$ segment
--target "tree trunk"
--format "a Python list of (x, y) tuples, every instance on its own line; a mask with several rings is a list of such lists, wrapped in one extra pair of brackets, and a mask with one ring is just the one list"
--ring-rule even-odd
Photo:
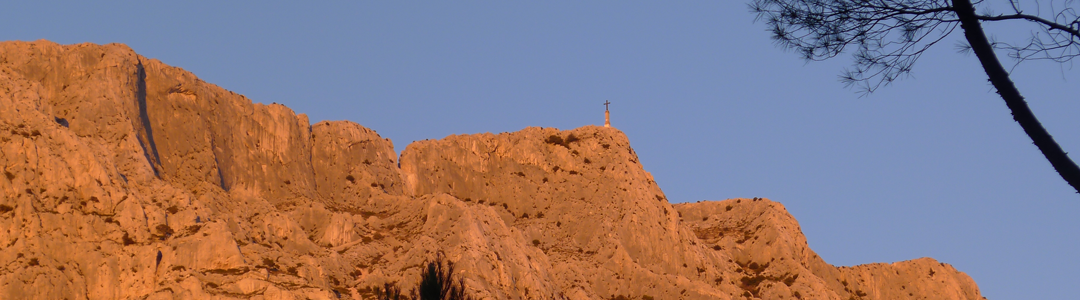
[(1064, 180), (1080, 194), (1080, 169), (1067, 155), (1045, 129), (1033, 114), (998, 59), (986, 37), (975, 14), (974, 8), (970, 0), (952, 0), (953, 6), (963, 29), (966, 39), (982, 65), (990, 81), (1011, 111), (1014, 118)]

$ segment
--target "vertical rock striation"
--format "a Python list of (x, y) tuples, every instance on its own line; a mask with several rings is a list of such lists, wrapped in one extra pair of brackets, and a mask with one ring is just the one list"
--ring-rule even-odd
[(423, 263), (440, 251), (456, 263), (470, 293), (482, 299), (738, 299), (981, 299), (977, 286), (966, 274), (928, 258), (895, 263), (836, 268), (810, 251), (796, 221), (777, 203), (762, 199), (736, 199), (672, 205), (639, 162), (625, 135), (613, 128), (589, 126), (567, 131), (531, 127), (515, 133), (464, 135), (410, 144), (398, 159), (391, 141), (357, 124), (345, 121), (315, 123), (279, 104), (264, 105), (202, 81), (190, 73), (138, 55), (124, 45), (62, 45), (43, 41), (0, 43), (0, 221), (0, 299), (235, 298), (270, 299), (373, 298), (373, 288), (390, 281), (407, 288), (415, 286)]

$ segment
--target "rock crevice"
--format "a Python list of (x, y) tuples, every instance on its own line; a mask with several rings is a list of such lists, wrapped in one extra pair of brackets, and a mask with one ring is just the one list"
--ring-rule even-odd
[(40, 41), (0, 43), (0, 218), (0, 299), (87, 299), (144, 298), (370, 299), (384, 282), (414, 287), (424, 262), (441, 252), (456, 263), (469, 293), (483, 299), (887, 299), (981, 299), (977, 285), (965, 274), (927, 257), (898, 263), (839, 267), (830, 266), (810, 250), (794, 218), (778, 203), (763, 199), (736, 199), (672, 205), (639, 161), (626, 136), (614, 128), (587, 126), (571, 130), (529, 128), (513, 133), (461, 135), (410, 144), (398, 157), (390, 140), (365, 127), (346, 121), (310, 123), (307, 117), (278, 104), (264, 105), (202, 81), (188, 72), (138, 55), (125, 45), (63, 45)]

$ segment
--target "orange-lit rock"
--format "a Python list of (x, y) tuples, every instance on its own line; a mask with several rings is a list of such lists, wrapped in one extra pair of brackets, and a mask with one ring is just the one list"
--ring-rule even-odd
[(977, 286), (967, 275), (931, 259), (837, 268), (826, 263), (809, 249), (798, 225), (780, 204), (762, 199), (736, 199), (672, 205), (639, 162), (626, 136), (617, 129), (591, 126), (563, 131), (551, 128), (527, 128), (515, 133), (461, 135), (410, 144), (398, 159), (391, 141), (351, 121), (311, 123), (282, 105), (263, 105), (203, 81), (188, 72), (139, 55), (123, 45), (62, 45), (41, 41), (0, 43), (0, 217), (0, 299), (235, 298), (271, 299), (372, 297), (372, 288), (391, 281), (410, 289), (417, 281), (421, 265), (440, 251), (455, 263), (471, 294), (483, 299), (607, 299), (622, 296), (632, 299), (981, 299)]

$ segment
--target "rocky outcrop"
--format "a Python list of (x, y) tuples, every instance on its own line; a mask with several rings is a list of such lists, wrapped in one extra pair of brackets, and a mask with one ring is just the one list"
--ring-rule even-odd
[(805, 299), (982, 299), (977, 287), (971, 278), (946, 264), (927, 258), (888, 264), (874, 264), (838, 268), (826, 263), (809, 248), (798, 224), (781, 204), (760, 198), (675, 204), (685, 224), (701, 242), (711, 245), (713, 250), (728, 253), (735, 266), (731, 283), (743, 289), (743, 294), (766, 299), (781, 299), (790, 295)]
[(406, 287), (415, 286), (423, 263), (441, 252), (454, 262), (470, 293), (482, 299), (790, 299), (981, 299), (975, 283), (966, 274), (928, 258), (896, 263), (837, 268), (826, 263), (810, 250), (796, 222), (779, 203), (763, 199), (736, 199), (672, 205), (639, 162), (626, 136), (616, 129), (591, 126), (570, 130), (531, 127), (515, 133), (464, 135), (410, 144), (398, 159), (391, 141), (351, 121), (311, 123), (280, 104), (264, 105), (202, 81), (189, 72), (140, 56), (124, 45), (62, 45), (43, 41), (0, 43), (0, 241), (0, 299), (235, 298), (270, 299), (371, 299), (374, 288), (390, 281)]

